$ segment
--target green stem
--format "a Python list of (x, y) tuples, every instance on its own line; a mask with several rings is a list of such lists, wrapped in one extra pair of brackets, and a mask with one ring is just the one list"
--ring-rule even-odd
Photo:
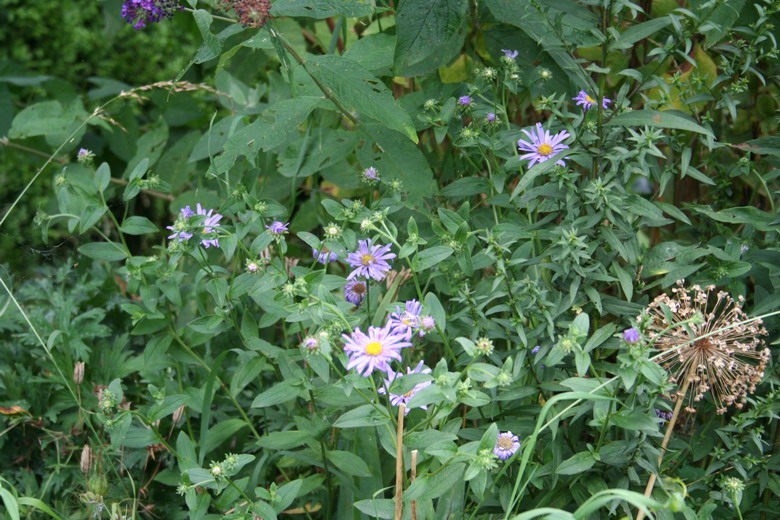
[[(242, 417), (249, 427), (253, 434), (258, 440), (261, 436), (254, 426), (252, 422), (236, 399), (225, 384), (218, 375), (215, 375), (215, 380), (225, 392)], [(170, 331), (172, 336), (179, 346), (186, 352), (211, 374), (215, 370), (207, 363), (196, 353), (181, 339), (176, 331), (171, 327)]]

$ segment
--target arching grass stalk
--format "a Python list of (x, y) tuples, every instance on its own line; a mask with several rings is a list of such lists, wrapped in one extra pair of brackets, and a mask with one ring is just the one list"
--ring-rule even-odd
[[(619, 379), (619, 376), (615, 376), (588, 392), (568, 392), (554, 396), (544, 404), (533, 433), (528, 439), (527, 443), (522, 448), (522, 459), (505, 515), (503, 520), (508, 520), (514, 508), (521, 498), (530, 478), (526, 480), (521, 489), (519, 484), (523, 479), (527, 465), (536, 443), (539, 434), (574, 407), (586, 399), (598, 400), (613, 399), (609, 397), (593, 395), (598, 391)], [(780, 310), (778, 310), (745, 320), (739, 321), (703, 334), (656, 355), (649, 359), (654, 361), (671, 351), (676, 350), (716, 334), (750, 323), (780, 314)], [(545, 423), (541, 424), (552, 406), (555, 402), (569, 399), (576, 399), (572, 403)], [(493, 487), (509, 466), (507, 462), (493, 480)], [(679, 322), (667, 328), (670, 330), (686, 322)], [(480, 502), (470, 517), (473, 518), (482, 502)], [(509, 461), (517, 457), (517, 452)], [(686, 321), (693, 321), (695, 318)]]

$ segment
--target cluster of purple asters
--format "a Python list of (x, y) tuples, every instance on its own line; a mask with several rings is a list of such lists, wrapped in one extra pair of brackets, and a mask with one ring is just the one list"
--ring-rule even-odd
[(421, 337), (435, 328), (435, 322), (432, 316), (426, 315), (422, 316), (422, 304), (418, 301), (414, 299), (405, 302), (403, 311), (398, 305), (396, 308), (396, 312), (391, 314), (387, 322), (396, 333), (401, 333), (409, 341), (414, 333)]
[(147, 23), (156, 23), (166, 19), (171, 18), (176, 11), (182, 9), (178, 4), (178, 0), (125, 0), (121, 9), (121, 16), (137, 30), (146, 27)]
[[(386, 372), (388, 376), (384, 381), (384, 387), (377, 390), (381, 394), (388, 393), (390, 401), (393, 406), (399, 406), (403, 404), (407, 407), (404, 413), (408, 414), (410, 410), (408, 406), (412, 396), (420, 390), (431, 385), (433, 381), (425, 381), (417, 384), (409, 391), (403, 394), (397, 394), (389, 393), (389, 389), (392, 383), (397, 379), (401, 378), (405, 375), (416, 373), (429, 374), (432, 372), (430, 368), (424, 367), (424, 362), (420, 361), (414, 369), (407, 367), (406, 374), (393, 371), (389, 366)], [(426, 404), (419, 407), (424, 410), (428, 410)]]
[(211, 246), (219, 247), (218, 238), (214, 237), (214, 234), (218, 233), (217, 228), (221, 227), (219, 222), (223, 216), (212, 209), (206, 210), (198, 202), (194, 213), (189, 205), (181, 209), (181, 215), (177, 219), (172, 226), (166, 227), (174, 233), (167, 238), (181, 242), (186, 241), (193, 237), (193, 233), (189, 232), (192, 228), (189, 223), (190, 219), (195, 215), (201, 215), (205, 217), (200, 233), (208, 236), (201, 239), (200, 244), (207, 248)]
[(390, 252), (391, 245), (380, 246), (371, 244), (371, 240), (360, 240), (359, 245), (357, 250), (348, 254), (346, 260), (354, 269), (347, 277), (348, 281), (358, 277), (369, 278), (379, 281), (383, 280), (391, 268), (387, 260), (391, 260), (397, 256)]
[[(366, 334), (357, 327), (352, 334), (342, 334), (345, 344), (344, 349), (349, 357), (346, 369), (355, 368), (359, 374), (368, 377), (376, 370), (387, 373), (385, 386), (387, 390), (394, 380), (404, 376), (404, 372), (395, 372), (390, 366), (390, 361), (394, 360), (401, 361), (400, 349), (412, 346), (411, 340), (414, 332), (421, 336), (435, 328), (435, 322), (431, 316), (423, 316), (421, 304), (415, 300), (410, 300), (405, 303), (403, 311), (397, 306), (397, 312), (392, 314), (383, 327), (370, 326)], [(402, 403), (407, 405), (413, 394), (431, 383), (424, 382), (417, 385), (410, 391), (402, 395), (393, 394), (383, 389), (379, 393), (388, 393), (392, 404), (397, 407)], [(424, 367), (422, 361), (413, 369), (407, 367), (406, 374), (417, 373), (430, 373), (430, 369)], [(354, 291), (357, 284), (366, 284), (358, 280), (350, 290)]]

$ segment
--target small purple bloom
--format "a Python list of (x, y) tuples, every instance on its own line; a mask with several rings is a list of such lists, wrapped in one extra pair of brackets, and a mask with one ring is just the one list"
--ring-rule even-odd
[(346, 366), (347, 370), (355, 368), (357, 372), (365, 377), (370, 376), (375, 369), (386, 373), (389, 369), (389, 361), (394, 359), (401, 362), (400, 348), (411, 347), (410, 342), (404, 340), (401, 335), (395, 334), (391, 331), (389, 325), (382, 328), (370, 326), (366, 334), (357, 327), (351, 335), (343, 334), (342, 337), (345, 341), (344, 351), (349, 355), (350, 359)]
[(423, 316), (420, 321), (420, 328), (419, 335), (422, 337), (426, 333), (434, 330), (435, 326), (435, 319), (431, 316)]
[(358, 250), (348, 254), (346, 261), (355, 269), (348, 275), (347, 279), (351, 280), (356, 277), (372, 278), (378, 281), (382, 281), (391, 267), (387, 261), (396, 257), (395, 253), (390, 253), (390, 245), (381, 246), (377, 245), (371, 245), (371, 240), (360, 240)]
[[(390, 387), (394, 380), (402, 378), (406, 375), (416, 373), (430, 374), (432, 372), (430, 368), (424, 368), (424, 362), (420, 361), (418, 365), (413, 369), (407, 366), (406, 373), (393, 371), (389, 366), (387, 370), (388, 377), (385, 381), (385, 386), (378, 389), (378, 393), (385, 394)], [(394, 406), (399, 406), (402, 402), (406, 407), (405, 414), (409, 414), (408, 404), (414, 394), (420, 390), (432, 384), (432, 381), (426, 381), (416, 385), (407, 393), (401, 395), (389, 393), (390, 402)], [(422, 404), (421, 409), (427, 410), (427, 406)]]
[[(571, 98), (576, 101), (576, 105), (578, 106), (582, 105), (584, 111), (586, 111), (598, 102), (594, 99), (585, 91), (581, 90), (576, 97)], [(602, 102), (602, 108), (607, 109), (609, 104), (612, 100), (603, 97)]]
[(458, 98), (458, 104), (462, 106), (463, 107), (470, 107), (473, 101), (471, 97), (467, 95), (465, 95)]
[(267, 225), (266, 228), (269, 229), (272, 234), (278, 236), (285, 234), (288, 230), (289, 223), (283, 223), (280, 221), (274, 221), (271, 225)]
[(318, 339), (312, 336), (307, 336), (302, 343), (302, 347), (310, 351), (316, 351), (319, 347), (319, 343)]
[(496, 444), (494, 448), (493, 453), (502, 460), (506, 460), (512, 456), (520, 447), (519, 438), (510, 431), (499, 433)]
[(661, 419), (665, 422), (669, 422), (671, 419), (673, 414), (669, 411), (664, 411), (659, 409), (655, 409), (655, 413), (657, 417)]
[(182, 218), (183, 217), (184, 219), (188, 219), (195, 214), (189, 205), (188, 205), (181, 209)]
[[(531, 143), (522, 139), (517, 141), (518, 148), (522, 151), (529, 152), (520, 157), (521, 160), (530, 159), (528, 166), (529, 168), (535, 164), (547, 161), (551, 157), (564, 150), (569, 148), (569, 146), (560, 142), (572, 136), (565, 130), (551, 136), (550, 131), (544, 130), (540, 122), (535, 125), (535, 134), (523, 129), (523, 132), (531, 139)], [(565, 166), (564, 160), (558, 160), (555, 164)]]
[(321, 253), (318, 249), (312, 249), (314, 258), (320, 263), (324, 265), (330, 262), (337, 261), (338, 257), (335, 253), (331, 252), (324, 248)]
[(502, 49), (503, 54), (504, 52), (504, 57), (510, 59), (514, 60), (519, 54), (519, 50), (514, 50)]
[(366, 295), (368, 290), (367, 283), (359, 280), (347, 282), (344, 288), (345, 298), (348, 302), (359, 306)]
[(379, 181), (379, 173), (377, 169), (373, 166), (365, 169), (362, 173), (362, 178), (364, 182), (371, 184)]
[(176, 0), (125, 0), (121, 9), (121, 16), (137, 30), (146, 27), (147, 23), (155, 23), (172, 17), (175, 12), (180, 9)]
[(640, 337), (639, 331), (633, 327), (628, 329), (623, 332), (623, 339), (626, 343), (633, 344), (639, 341)]
[(486, 118), (485, 118), (488, 123), (492, 123), (496, 121), (498, 119), (497, 118), (496, 114), (492, 112), (488, 112), (486, 115)]
[[(207, 211), (202, 207), (200, 203), (197, 203), (196, 208), (196, 214), (205, 216), (204, 226), (200, 233), (205, 234), (214, 233), (216, 232), (214, 228), (220, 226), (219, 222), (223, 216), (217, 213), (215, 214), (213, 208)], [(211, 246), (219, 247), (219, 243), (217, 238), (211, 239), (202, 239), (201, 244), (207, 248)]]
[(532, 354), (537, 354), (539, 351), (541, 346), (537, 345), (531, 351)]
[(396, 312), (391, 314), (387, 322), (396, 333), (404, 335), (407, 340), (411, 338), (413, 330), (419, 328), (420, 324), (420, 315), (422, 311), (422, 304), (418, 301), (414, 299), (406, 301), (403, 312), (399, 306), (396, 307)]

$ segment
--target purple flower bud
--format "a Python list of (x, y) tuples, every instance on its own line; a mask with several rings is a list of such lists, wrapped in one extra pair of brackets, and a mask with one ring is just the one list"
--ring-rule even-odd
[(632, 327), (628, 329), (623, 332), (623, 340), (628, 343), (631, 344), (638, 342), (640, 338), (640, 335), (638, 330)]
[(467, 95), (465, 95), (458, 98), (458, 104), (462, 106), (463, 107), (467, 107), (471, 106), (472, 102), (472, 98)]

